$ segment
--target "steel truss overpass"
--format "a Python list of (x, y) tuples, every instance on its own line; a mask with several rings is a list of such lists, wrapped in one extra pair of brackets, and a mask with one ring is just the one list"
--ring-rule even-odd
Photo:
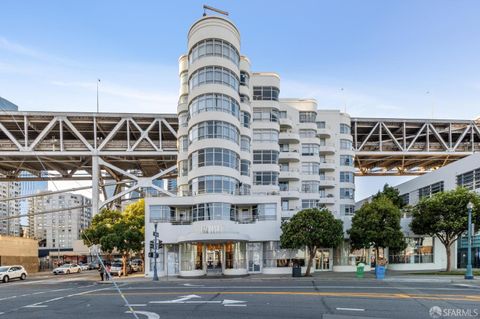
[[(151, 188), (166, 196), (174, 195), (153, 183), (156, 179), (176, 177), (178, 119), (176, 114), (94, 113), (70, 112), (1, 112), (0, 117), (0, 182), (20, 181), (92, 180), (92, 208), (94, 212), (104, 205), (108, 205), (134, 191), (141, 191)], [(376, 119), (372, 118), (351, 118), (353, 143), (356, 154), (355, 163), (358, 175), (403, 175), (422, 174), (480, 150), (480, 131), (478, 122), (462, 120)], [(105, 184), (117, 183), (112, 196), (108, 196)], [(100, 203), (100, 191), (104, 194), (105, 201)], [(21, 174), (24, 170), (31, 174)]]
[[(62, 180), (92, 180), (92, 193), (97, 195), (92, 197), (92, 208), (95, 212), (103, 205), (107, 205), (127, 194), (137, 190), (152, 188), (166, 195), (174, 195), (152, 183), (157, 179), (175, 176), (177, 153), (176, 148), (177, 116), (173, 114), (136, 114), (53, 112), (1, 112), (0, 117), (0, 182), (14, 181), (41, 180), (55, 181)], [(105, 184), (117, 182), (112, 196), (108, 197)], [(104, 192), (105, 203), (99, 203), (100, 191)], [(31, 174), (22, 174), (23, 170)]]
[(357, 169), (357, 175), (419, 175), (448, 164), (461, 158), (480, 151), (480, 120), (451, 120), (417, 119), (367, 118), (351, 118), (351, 125), (355, 155), (355, 165)]

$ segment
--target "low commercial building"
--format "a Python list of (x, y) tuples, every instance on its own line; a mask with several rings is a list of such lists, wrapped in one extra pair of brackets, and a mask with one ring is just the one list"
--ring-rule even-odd
[[(459, 186), (468, 188), (470, 190), (480, 193), (480, 153), (476, 153), (421, 176), (417, 177), (398, 185), (394, 186), (399, 192), (405, 204), (412, 206), (416, 205), (421, 198), (430, 196), (438, 192), (443, 191), (452, 190)], [(389, 268), (395, 270), (440, 270), (445, 269), (447, 262), (446, 250), (438, 238), (434, 238), (427, 236), (420, 236), (413, 233), (410, 229), (411, 217), (404, 216), (401, 221), (402, 228), (407, 239), (408, 247), (402, 252), (395, 255), (389, 253)], [(467, 256), (467, 238), (463, 236), (453, 244), (451, 259), (452, 268), (465, 268)], [(480, 268), (480, 234), (476, 234), (473, 239), (472, 245), (473, 249), (472, 258), (473, 268)], [(363, 204), (371, 199), (371, 197), (358, 201), (355, 208), (360, 208)]]
[(0, 266), (7, 265), (21, 265), (30, 273), (37, 272), (39, 268), (38, 249), (38, 244), (36, 240), (32, 239), (19, 237), (9, 236), (4, 236), (0, 235)]

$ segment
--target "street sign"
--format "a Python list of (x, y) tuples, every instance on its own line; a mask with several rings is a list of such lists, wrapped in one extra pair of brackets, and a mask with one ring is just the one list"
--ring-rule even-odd
[(153, 232), (153, 236), (158, 237), (159, 235), (159, 233), (157, 232)]

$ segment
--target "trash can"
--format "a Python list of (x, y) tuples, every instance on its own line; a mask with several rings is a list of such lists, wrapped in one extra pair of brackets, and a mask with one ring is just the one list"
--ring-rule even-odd
[(363, 263), (359, 263), (358, 265), (357, 263), (356, 273), (356, 277), (359, 278), (364, 278), (364, 272), (365, 264)]
[(376, 279), (384, 279), (385, 277), (385, 265), (381, 265), (377, 264), (375, 270)]
[(292, 268), (292, 277), (300, 277), (302, 276), (301, 271), (301, 267), (297, 265), (294, 265)]

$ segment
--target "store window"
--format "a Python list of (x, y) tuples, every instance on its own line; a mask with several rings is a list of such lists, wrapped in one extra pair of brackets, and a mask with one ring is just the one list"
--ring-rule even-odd
[(407, 248), (400, 252), (395, 253), (390, 252), (389, 257), (389, 263), (394, 264), (409, 264), (434, 263), (434, 241), (432, 237), (417, 237), (411, 238), (405, 238), (407, 244)]

